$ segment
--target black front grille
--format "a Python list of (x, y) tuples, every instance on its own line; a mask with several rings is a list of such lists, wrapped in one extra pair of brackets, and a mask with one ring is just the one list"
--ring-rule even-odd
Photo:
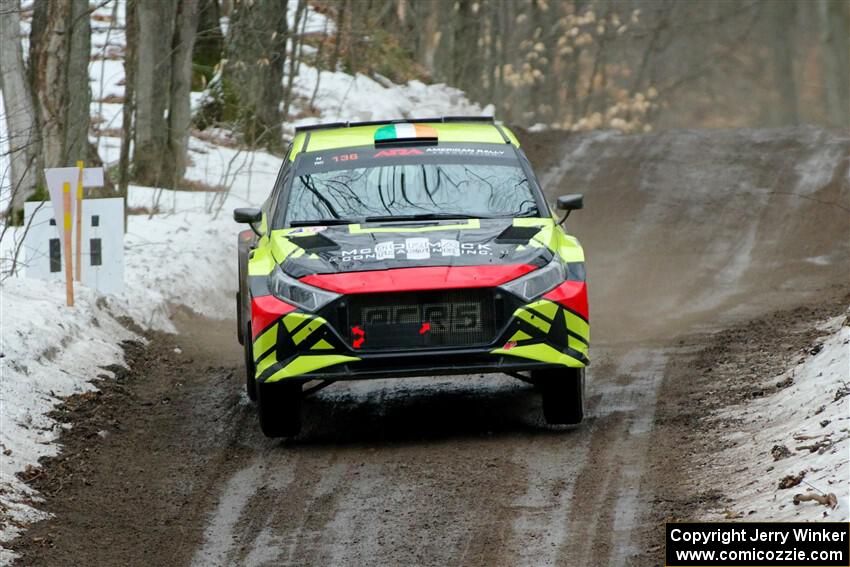
[(348, 336), (349, 344), (357, 350), (378, 350), (420, 348), (468, 347), (485, 345), (495, 340), (496, 326), (497, 299), (492, 288), (353, 295), (347, 298), (347, 329), (341, 329), (343, 336)]

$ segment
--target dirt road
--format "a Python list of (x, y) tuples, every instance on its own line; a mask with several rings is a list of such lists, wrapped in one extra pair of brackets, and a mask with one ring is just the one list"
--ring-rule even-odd
[[(767, 313), (808, 304), (810, 317), (841, 311), (850, 255), (849, 140), (834, 133), (803, 129), (722, 133), (680, 132), (632, 137), (603, 134), (526, 136), (525, 142), (550, 194), (585, 192), (587, 208), (569, 220), (587, 249), (593, 324), (593, 364), (589, 375), (590, 417), (579, 429), (549, 428), (542, 423), (539, 396), (531, 386), (494, 375), (342, 384), (323, 390), (305, 404), (305, 428), (297, 439), (281, 443), (265, 439), (258, 431), (252, 407), (242, 395), (240, 357), (231, 322), (204, 321), (181, 311), (175, 316), (181, 336), (149, 335), (149, 345), (127, 344), (129, 369), (104, 385), (100, 393), (71, 398), (58, 415), (76, 426), (64, 436), (65, 451), (31, 479), (56, 517), (34, 526), (16, 545), (23, 565), (647, 565), (657, 560), (663, 542), (658, 521), (672, 510), (682, 515), (708, 495), (677, 493), (677, 476), (686, 475), (687, 456), (706, 447), (670, 443), (675, 428), (691, 426), (700, 401), (690, 395), (702, 386), (692, 369), (712, 345), (723, 344), (725, 330)], [(735, 336), (754, 345), (787, 331), (777, 323)]]

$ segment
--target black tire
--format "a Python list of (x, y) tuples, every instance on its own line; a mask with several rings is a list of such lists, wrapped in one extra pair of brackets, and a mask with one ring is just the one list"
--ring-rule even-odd
[(544, 419), (548, 424), (559, 425), (576, 425), (581, 423), (584, 417), (585, 379), (585, 369), (565, 368), (554, 370), (538, 371), (533, 374), (533, 378), (538, 382), (541, 390)]
[(237, 318), (237, 338), (240, 345), (244, 345), (244, 326), (242, 314), (241, 294), (238, 291), (236, 294)]
[(275, 382), (268, 384), (263, 383), (257, 384), (259, 421), (261, 430), (266, 437), (274, 438), (295, 436), (300, 432), (301, 422), (301, 407), (302, 389), (300, 383)]
[(246, 376), (246, 391), (248, 398), (252, 401), (257, 401), (257, 388), (255, 376), (256, 369), (253, 357), (253, 344), (251, 338), (252, 337), (250, 323), (247, 323), (244, 329), (243, 351)]

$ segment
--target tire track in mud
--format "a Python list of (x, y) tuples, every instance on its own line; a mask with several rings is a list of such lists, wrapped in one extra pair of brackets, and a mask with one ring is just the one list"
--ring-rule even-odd
[(620, 357), (611, 357), (618, 361), (612, 384), (606, 384), (598, 407), (597, 420), (593, 425), (595, 432), (589, 451), (575, 485), (575, 494), (584, 494), (584, 498), (576, 498), (571, 513), (568, 530), (571, 536), (568, 543), (561, 548), (558, 564), (568, 563), (623, 566), (636, 551), (632, 531), (640, 521), (641, 511), (651, 499), (651, 490), (640, 492), (647, 461), (648, 447), (657, 397), (663, 380), (669, 352), (665, 349), (649, 349), (641, 347), (628, 350)]
[(632, 530), (639, 520), (638, 491), (642, 482), (648, 441), (656, 398), (662, 382), (666, 353), (636, 347), (619, 356), (616, 349), (601, 356), (605, 361), (589, 373), (589, 392), (593, 402), (590, 408), (591, 417), (582, 427), (572, 431), (574, 444), (569, 448), (555, 443), (533, 448), (523, 453), (527, 474), (525, 493), (514, 502), (515, 514), (513, 542), (502, 564), (539, 566), (574, 564), (624, 566), (633, 551)]
[[(366, 445), (318, 446), (308, 438), (290, 446), (280, 446), (264, 458), (272, 471), (280, 459), (291, 459), (297, 461), (296, 476), (303, 479), (316, 478), (332, 488), (323, 490), (316, 484), (305, 491), (295, 483), (277, 501), (280, 509), (294, 510), (291, 518), (279, 512), (270, 517), (251, 503), (237, 511), (240, 524), (251, 523), (257, 527), (242, 539), (243, 548), (238, 557), (240, 563), (250, 565), (273, 561), (277, 564), (353, 564), (375, 562), (393, 563), (402, 558), (418, 563), (466, 564), (479, 562), (482, 557), (496, 558), (510, 523), (502, 503), (503, 490), (523, 481), (510, 472), (515, 468), (504, 453), (501, 435), (475, 435), (450, 442), (428, 436), (426, 424), (405, 424), (423, 441), (378, 441)], [(210, 525), (221, 524), (215, 515), (235, 510), (218, 505), (210, 520)], [(395, 422), (404, 409), (389, 407), (382, 412)], [(326, 453), (329, 449), (334, 451), (333, 465), (312, 458)], [(348, 410), (360, 412), (359, 406), (369, 401), (354, 397)], [(384, 403), (394, 396), (376, 395)], [(209, 559), (208, 555), (198, 554), (195, 559)], [(286, 542), (293, 540), (298, 544), (287, 548)], [(424, 391), (420, 401), (428, 404)], [(263, 515), (262, 523), (251, 519)], [(337, 411), (345, 414), (347, 404)], [(317, 466), (304, 464), (315, 460)]]
[[(194, 563), (224, 564), (234, 561), (244, 565), (279, 564), (353, 564), (369, 562), (432, 564), (555, 565), (577, 556), (597, 565), (612, 556), (611, 565), (623, 565), (630, 549), (612, 549), (620, 541), (629, 541), (631, 528), (636, 522), (636, 492), (642, 479), (642, 462), (632, 461), (628, 478), (619, 474), (623, 454), (639, 455), (646, 446), (633, 447), (633, 436), (647, 436), (652, 404), (663, 367), (656, 352), (637, 349), (618, 363), (601, 364), (590, 391), (597, 416), (581, 429), (543, 428), (535, 432), (509, 431), (482, 439), (475, 437), (446, 442), (441, 439), (335, 447), (333, 460), (321, 459), (322, 450), (304, 439), (306, 447), (279, 445), (262, 454), (270, 472), (285, 469), (290, 458), (297, 462), (295, 476), (304, 480), (288, 486), (269, 504), (272, 493), (264, 491), (262, 498), (244, 496), (244, 490), (225, 490), (208, 525), (228, 525), (230, 531), (212, 530), (214, 540), (236, 539), (242, 546), (220, 554), (218, 561), (202, 548)], [(367, 395), (365, 400), (348, 392), (340, 397), (352, 405), (347, 410), (358, 412), (373, 399), (385, 404), (395, 398), (386, 392)], [(383, 407), (383, 416), (393, 422), (405, 408)], [(536, 423), (538, 407), (526, 401), (526, 421)], [(254, 462), (231, 477), (236, 480), (257, 469)], [(244, 502), (234, 507), (233, 496), (243, 494)], [(531, 388), (522, 388), (522, 396), (537, 396)], [(617, 540), (609, 532), (617, 521)], [(625, 419), (630, 411), (642, 419)], [(221, 514), (237, 516), (223, 521)], [(281, 510), (298, 511), (291, 516)], [(599, 494), (609, 495), (600, 503)]]

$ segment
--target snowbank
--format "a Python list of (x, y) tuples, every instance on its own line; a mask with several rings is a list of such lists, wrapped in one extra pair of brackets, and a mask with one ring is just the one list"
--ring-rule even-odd
[[(819, 346), (814, 346), (805, 361), (781, 375), (768, 380), (769, 384), (793, 382), (790, 386), (719, 415), (718, 419), (732, 419), (743, 424), (740, 431), (730, 440), (737, 441), (736, 446), (720, 453), (716, 458), (728, 471), (724, 492), (735, 500), (728, 507), (752, 521), (813, 521), (817, 520), (850, 521), (850, 325), (850, 318), (838, 317), (827, 322), (822, 328), (830, 333)], [(837, 496), (837, 506), (833, 509), (813, 501), (806, 501), (794, 505), (794, 495), (801, 494), (827, 495), (831, 493)], [(805, 473), (797, 486), (780, 488), (780, 481), (787, 477), (799, 477), (801, 472)]]
[(294, 85), (295, 95), (309, 104), (318, 80), (318, 89), (314, 102), (314, 108), (321, 115), (299, 119), (289, 126), (290, 132), (297, 126), (318, 123), (324, 121), (358, 121), (381, 120), (403, 117), (408, 118), (416, 117), (423, 118), (445, 115), (470, 115), (474, 116), (493, 115), (494, 111), (492, 104), (483, 108), (477, 104), (469, 102), (462, 91), (442, 84), (427, 85), (417, 80), (410, 81), (405, 85), (396, 85), (380, 77), (375, 79), (359, 74), (352, 76), (341, 72), (323, 71), (319, 72), (313, 67), (302, 64)]

